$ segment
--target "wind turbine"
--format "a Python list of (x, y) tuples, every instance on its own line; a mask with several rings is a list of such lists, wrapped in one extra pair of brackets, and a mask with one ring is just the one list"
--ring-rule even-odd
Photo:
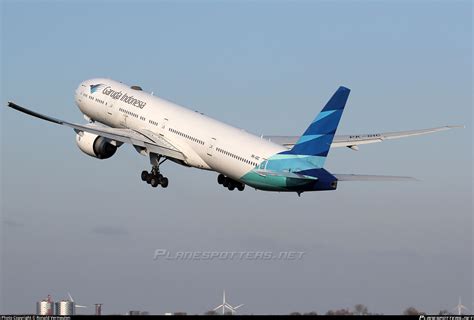
[(453, 309), (453, 310), (457, 310), (457, 314), (460, 315), (462, 315), (462, 311), (464, 310), (469, 312), (469, 309), (463, 305), (462, 305), (461, 301), (461, 297), (459, 297), (459, 301), (457, 306), (454, 308)]
[[(69, 301), (71, 301), (74, 305), (75, 308), (87, 308), (87, 306), (79, 305), (75, 303), (73, 298), (69, 292), (68, 293)], [(74, 313), (76, 313), (75, 311), (74, 309)]]
[(225, 289), (223, 292), (223, 300), (222, 304), (213, 309), (213, 311), (216, 311), (220, 309), (222, 310), (222, 315), (225, 315), (225, 311), (226, 309), (230, 310), (230, 311), (232, 315), (236, 313), (236, 310), (244, 305), (245, 304), (241, 304), (239, 305), (234, 307), (227, 302), (226, 303)]

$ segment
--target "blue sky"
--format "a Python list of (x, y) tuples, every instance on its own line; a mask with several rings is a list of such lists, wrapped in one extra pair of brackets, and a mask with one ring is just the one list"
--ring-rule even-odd
[[(1, 103), (12, 100), (46, 114), (77, 122), (84, 121), (72, 98), (75, 89), (82, 80), (101, 76), (139, 85), (157, 95), (258, 134), (300, 135), (340, 84), (353, 89), (337, 133), (343, 134), (415, 129), (450, 124), (466, 124), (466, 129), (361, 147), (360, 151), (333, 149), (325, 165), (331, 172), (406, 175), (419, 177), (419, 183), (341, 183), (337, 191), (297, 195), (257, 192), (231, 193), (216, 185), (216, 174), (167, 164), (163, 168), (171, 182), (167, 190), (152, 189), (140, 182), (139, 173), (150, 165), (129, 146), (121, 147), (112, 159), (101, 161), (84, 156), (75, 145), (74, 132), (1, 107), (2, 158), (1, 313), (34, 312), (34, 302), (49, 294), (62, 299), (69, 290), (81, 304), (104, 303), (104, 313), (122, 313), (135, 309), (159, 313), (182, 310), (201, 314), (219, 302), (222, 289), (226, 289), (231, 302), (245, 303), (242, 313), (322, 312), (363, 303), (373, 312), (396, 313), (411, 305), (431, 313), (452, 308), (461, 294), (465, 305), (473, 311), (472, 166), (472, 3), (468, 1), (446, 2), (286, 2), (282, 1), (228, 2), (213, 1), (179, 2), (32, 2), (2, 1)], [(155, 248), (174, 250), (229, 250), (306, 251), (302, 261), (188, 262), (152, 261)]]

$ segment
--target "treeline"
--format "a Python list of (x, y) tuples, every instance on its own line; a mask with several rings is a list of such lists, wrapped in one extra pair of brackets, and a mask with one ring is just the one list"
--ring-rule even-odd
[[(346, 308), (331, 310), (327, 311), (324, 315), (381, 315), (381, 313), (371, 313), (365, 305), (361, 304), (357, 304), (352, 308)], [(409, 307), (402, 311), (402, 315), (425, 315), (426, 313), (417, 309), (414, 307)], [(293, 312), (289, 315), (319, 315), (315, 310), (310, 312), (303, 313), (297, 312)], [(438, 315), (448, 315), (450, 314), (448, 310), (443, 309), (438, 312)], [(209, 311), (204, 314), (209, 315), (220, 315), (220, 313), (213, 311)], [(228, 312), (230, 313), (225, 313), (230, 315), (232, 313)]]
[[(353, 309), (347, 308), (332, 310), (327, 311), (324, 315), (382, 315), (382, 313), (373, 313), (369, 312), (367, 306), (360, 304), (356, 304)], [(425, 315), (426, 313), (417, 309), (414, 307), (408, 307), (401, 313), (404, 315)], [(289, 315), (317, 315), (317, 312), (313, 311), (313, 312), (304, 313), (294, 312)], [(443, 309), (438, 312), (438, 315), (447, 315), (451, 314), (448, 311)]]

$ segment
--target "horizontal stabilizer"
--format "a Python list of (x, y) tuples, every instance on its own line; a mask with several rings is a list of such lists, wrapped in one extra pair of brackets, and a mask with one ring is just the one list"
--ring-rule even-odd
[(337, 179), (339, 181), (418, 181), (416, 178), (404, 176), (395, 176), (373, 175), (369, 175), (347, 174), (333, 174)]

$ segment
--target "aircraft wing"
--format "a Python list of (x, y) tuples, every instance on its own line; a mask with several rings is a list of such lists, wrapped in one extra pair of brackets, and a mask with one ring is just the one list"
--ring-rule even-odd
[[(346, 135), (336, 135), (331, 145), (332, 148), (337, 147), (348, 147), (354, 150), (358, 150), (358, 145), (382, 142), (386, 140), (396, 139), (426, 134), (457, 128), (462, 128), (465, 126), (459, 126), (450, 125), (426, 129), (380, 133)], [(299, 136), (262, 136), (265, 138), (289, 148), (293, 147), (296, 142), (299, 138)]]
[(76, 133), (87, 132), (105, 137), (113, 141), (124, 143), (128, 143), (138, 147), (145, 147), (148, 151), (159, 154), (163, 156), (180, 160), (185, 160), (184, 154), (163, 137), (160, 135), (152, 133), (151, 131), (145, 130), (140, 131), (136, 130), (108, 127), (104, 125), (94, 124), (86, 124), (84, 125), (72, 123), (38, 113), (20, 106), (12, 102), (8, 102), (8, 106), (16, 110), (43, 120), (73, 128)]

